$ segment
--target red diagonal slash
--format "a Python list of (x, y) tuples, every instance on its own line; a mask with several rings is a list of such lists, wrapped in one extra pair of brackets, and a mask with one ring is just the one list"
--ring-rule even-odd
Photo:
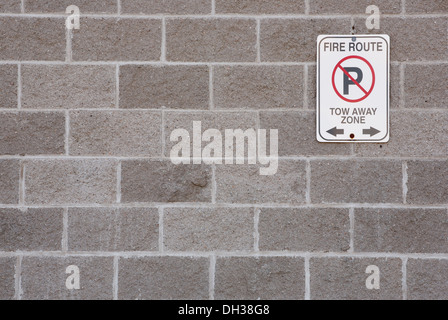
[(364, 93), (365, 94), (367, 95), (369, 93), (352, 77), (339, 63), (338, 67), (349, 77), (351, 81), (355, 83)]
[[(368, 97), (372, 92), (374, 88), (375, 84), (375, 74), (374, 70), (372, 66), (365, 58), (358, 56), (348, 56), (344, 58), (343, 58), (335, 67), (333, 71), (332, 78), (331, 80), (333, 88), (336, 94), (343, 100), (352, 103), (356, 103), (362, 101)], [(370, 70), (372, 74), (372, 84), (369, 90), (370, 91), (366, 93), (365, 89), (356, 81), (348, 73), (341, 65), (343, 62), (348, 60), (350, 59), (357, 59), (361, 60), (366, 63)], [(339, 68), (365, 93), (364, 97), (357, 99), (349, 99), (340, 94), (337, 88), (336, 89), (335, 79), (336, 71), (340, 69)]]

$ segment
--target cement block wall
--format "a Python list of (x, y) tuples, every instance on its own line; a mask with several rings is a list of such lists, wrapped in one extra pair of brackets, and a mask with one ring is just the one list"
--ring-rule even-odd
[[(0, 299), (448, 299), (448, 0), (389, 0), (164, 0), (0, 0)], [(386, 144), (320, 144), (315, 140), (316, 39), (319, 34), (346, 34), (385, 33), (391, 36), (391, 141)], [(191, 131), (193, 121), (202, 121), (203, 129), (279, 129), (279, 170), (275, 176), (259, 176), (259, 165), (172, 165), (170, 133), (179, 127)], [(65, 30), (65, 8), (77, 4), (82, 14), (79, 30)], [(366, 6), (376, 4), (382, 12), (380, 30), (366, 30)], [(67, 266), (76, 265), (80, 272), (80, 290), (66, 289)], [(380, 271), (380, 289), (366, 289), (367, 266), (376, 265)]]

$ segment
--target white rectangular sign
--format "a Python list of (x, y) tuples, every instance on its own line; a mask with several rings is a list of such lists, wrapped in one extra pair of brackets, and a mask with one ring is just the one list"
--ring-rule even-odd
[(390, 39), (388, 35), (320, 35), (317, 40), (317, 141), (322, 142), (339, 142), (343, 143), (358, 142), (389, 142), (389, 85), (390, 63)]

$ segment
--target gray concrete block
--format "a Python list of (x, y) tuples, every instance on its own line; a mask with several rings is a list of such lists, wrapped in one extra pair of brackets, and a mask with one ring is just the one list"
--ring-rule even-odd
[(377, 0), (373, 1), (367, 0), (347, 0), (341, 5), (340, 1), (336, 0), (311, 0), (310, 3), (310, 14), (318, 15), (329, 14), (355, 14), (362, 15), (366, 13), (366, 8), (371, 5), (375, 5), (379, 7), (381, 14), (397, 14), (401, 13), (401, 0)]
[(56, 61), (61, 61), (65, 60), (66, 48), (66, 40), (65, 20), (62, 18), (41, 18), (19, 17), (0, 17), (0, 24), (9, 27), (0, 29), (0, 36), (3, 44), (8, 44), (0, 47), (0, 60)]
[(371, 209), (365, 208), (361, 209), (356, 208), (355, 213), (354, 246), (356, 252), (377, 252), (422, 253), (446, 253), (448, 249), (448, 216), (445, 209)]
[[(23, 292), (22, 297), (23, 300), (112, 300), (113, 296), (113, 258), (109, 257), (68, 257), (24, 257), (22, 261), (22, 271), (21, 275), (22, 283), (21, 287)], [(66, 283), (68, 278), (73, 275), (73, 270), (66, 273), (69, 266), (77, 266), (79, 270), (80, 289), (67, 289)]]
[[(402, 263), (401, 259), (388, 258), (364, 258), (345, 257), (341, 258), (310, 258), (310, 288), (312, 300), (402, 300)], [(379, 270), (379, 289), (368, 289), (366, 281), (374, 274), (371, 271), (367, 273), (368, 266), (376, 266)]]
[(17, 204), (19, 201), (19, 182), (21, 166), (19, 160), (0, 160), (0, 203), (5, 204)]
[(124, 65), (120, 67), (120, 108), (133, 109), (148, 108), (193, 109), (208, 109), (209, 105), (209, 67), (205, 66), (165, 66), (161, 67), (155, 66)]
[(215, 281), (215, 299), (256, 300), (297, 300), (304, 299), (305, 293), (305, 271), (303, 258), (283, 257), (218, 257), (216, 262)]
[(0, 112), (0, 154), (5, 155), (58, 155), (65, 154), (65, 115), (60, 112)]
[(262, 208), (259, 217), (259, 245), (260, 251), (295, 251), (308, 252), (312, 251), (327, 252), (344, 252), (350, 250), (350, 222), (348, 209), (292, 209), (288, 208), (282, 209), (266, 209)]
[(407, 202), (414, 204), (448, 204), (448, 161), (444, 160), (436, 161), (419, 161), (409, 161), (407, 164), (408, 168), (407, 171), (408, 177), (407, 186), (408, 190), (407, 195)]
[(122, 258), (119, 262), (119, 285), (118, 298), (128, 300), (204, 300), (209, 298), (209, 260), (205, 258), (183, 257), (172, 257), (166, 256), (164, 257), (130, 258)]
[(157, 19), (99, 18), (81, 18), (80, 24), (82, 25), (79, 30), (75, 30), (72, 42), (72, 55), (74, 61), (155, 61), (160, 59), (161, 53), (161, 20)]
[[(10, 65), (6, 64), (4, 65), (0, 65), (0, 85), (2, 89), (2, 100), (0, 103), (0, 108), (18, 108), (18, 69), (17, 65)], [(1, 6), (0, 9), (1, 12)]]
[(22, 68), (22, 108), (47, 109), (110, 108), (115, 108), (116, 85), (115, 82), (115, 67), (111, 66), (49, 65), (24, 65)]
[(221, 208), (217, 209), (195, 208), (166, 208), (164, 211), (164, 246), (167, 251), (246, 251), (253, 250), (254, 238), (254, 214), (252, 208)]
[(407, 276), (408, 298), (410, 300), (448, 300), (448, 278), (447, 274), (448, 268), (448, 260), (444, 259), (436, 260), (438, 259), (409, 259), (407, 265)]
[(217, 109), (247, 109), (302, 108), (303, 104), (303, 66), (232, 66), (214, 67), (214, 102)]
[(71, 5), (75, 5), (79, 7), (82, 14), (85, 13), (117, 13), (117, 4), (115, 0), (97, 0), (93, 1), (89, 0), (25, 0), (24, 3), (25, 13), (53, 13), (66, 14), (66, 8)]
[(257, 14), (261, 15), (266, 14), (305, 14), (305, 5), (304, 1), (290, 0), (279, 0), (274, 2), (267, 0), (216, 0), (216, 13), (221, 14)]
[(400, 161), (387, 161), (371, 160), (365, 161), (357, 159), (351, 160), (327, 160), (311, 161), (311, 201), (314, 203), (402, 203), (402, 165)]
[(121, 3), (122, 13), (127, 14), (189, 14), (207, 14), (211, 13), (211, 0), (122, 0)]
[(216, 167), (217, 203), (280, 203), (297, 204), (306, 202), (306, 173), (304, 161), (299, 161), (281, 160), (278, 164), (278, 172), (274, 175), (260, 176), (260, 165), (219, 165)]
[(61, 250), (63, 227), (63, 209), (55, 208), (29, 208), (23, 211), (19, 209), (14, 209), (0, 209), (0, 251), (56, 251)]
[(142, 202), (211, 202), (211, 167), (204, 165), (175, 165), (168, 161), (127, 160), (122, 162), (122, 170), (121, 191), (123, 203)]
[(448, 108), (448, 80), (446, 76), (448, 72), (448, 64), (440, 64), (436, 65), (407, 65), (405, 69), (405, 108)]
[(157, 208), (70, 208), (68, 214), (68, 249), (71, 251), (92, 251), (96, 252), (105, 251), (154, 251), (158, 250), (159, 233), (159, 216)]
[(406, 6), (405, 4), (406, 13), (423, 13), (446, 14), (448, 11), (448, 3), (444, 0), (429, 0), (425, 1), (413, 0), (406, 0)]
[(255, 62), (256, 58), (256, 21), (251, 19), (180, 19), (167, 19), (166, 32), (166, 57), (168, 61), (215, 62), (237, 62), (248, 61)]
[(8, 257), (9, 258), (2, 257), (0, 260), (0, 300), (13, 300), (15, 296), (15, 268), (16, 258)]
[(117, 183), (117, 169), (118, 163), (114, 160), (93, 160), (83, 159), (81, 160), (32, 160), (26, 161), (25, 167), (26, 173), (25, 181), (26, 191), (25, 202), (28, 204), (44, 204), (48, 205), (61, 204), (107, 204), (116, 203)]
[(123, 111), (79, 111), (70, 113), (70, 132), (69, 149), (71, 155), (75, 155), (92, 156), (96, 155), (107, 156), (141, 156), (156, 157), (162, 155), (162, 131), (161, 133), (162, 116), (160, 112), (144, 111)]

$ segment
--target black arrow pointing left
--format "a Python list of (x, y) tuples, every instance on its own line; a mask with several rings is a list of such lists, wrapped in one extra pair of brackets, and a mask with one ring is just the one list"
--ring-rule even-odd
[(326, 132), (336, 137), (337, 135), (341, 135), (344, 134), (344, 129), (337, 129), (337, 127), (335, 127), (331, 129)]

